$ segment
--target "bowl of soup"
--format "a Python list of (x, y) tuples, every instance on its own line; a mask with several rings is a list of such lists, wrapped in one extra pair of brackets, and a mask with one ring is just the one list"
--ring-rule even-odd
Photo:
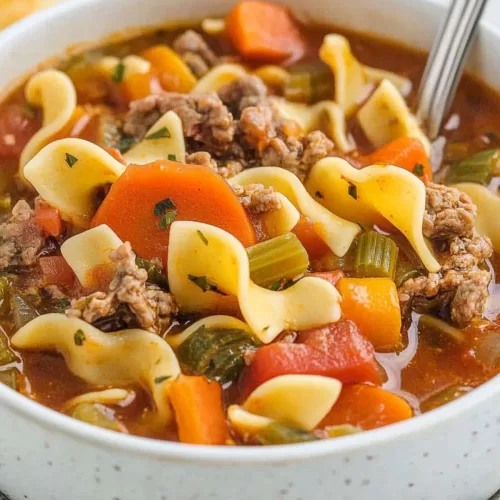
[(174, 3), (78, 0), (55, 7), (0, 33), (0, 184), (0, 471), (0, 487), (11, 499), (218, 499), (435, 498), (487, 498), (498, 489), (500, 331), (497, 280), (500, 246), (498, 182), (500, 175), (500, 97), (493, 87), (498, 79), (492, 55), (499, 42), (498, 27), (484, 23), (465, 76), (437, 140), (429, 139), (413, 108), (428, 49), (445, 9), (437, 2), (321, 2), (195, 2)]

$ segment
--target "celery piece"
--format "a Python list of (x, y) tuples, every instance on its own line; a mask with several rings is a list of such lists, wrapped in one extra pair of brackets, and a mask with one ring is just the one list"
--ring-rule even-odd
[(324, 100), (333, 99), (333, 75), (330, 68), (326, 65), (322, 64), (315, 64), (313, 65), (298, 65), (290, 69), (290, 77), (284, 89), (284, 95), (286, 99), (290, 101), (311, 104)]
[(273, 422), (259, 431), (255, 436), (256, 440), (263, 445), (277, 445), (290, 444), (315, 441), (319, 439), (315, 435), (302, 429), (289, 425)]
[(17, 390), (17, 371), (14, 369), (9, 369), (4, 371), (0, 371), (0, 383), (2, 383), (6, 385), (15, 390)]
[(432, 344), (438, 347), (451, 343), (454, 344), (463, 344), (465, 340), (465, 335), (463, 331), (434, 316), (424, 314), (419, 318), (418, 327), (419, 335), (424, 335)]
[(80, 420), (89, 424), (103, 428), (126, 433), (127, 431), (124, 425), (116, 418), (114, 411), (99, 403), (82, 403), (74, 408), (71, 414), (73, 418)]
[(208, 378), (224, 383), (237, 380), (245, 365), (244, 356), (247, 351), (255, 349), (261, 345), (259, 340), (243, 330), (218, 328), (208, 329), (202, 325), (180, 345), (177, 351), (178, 358), (184, 370), (188, 373), (194, 375), (204, 375)]
[(325, 429), (325, 430), (330, 438), (336, 438), (359, 433), (364, 431), (362, 428), (348, 424), (342, 424), (344, 425), (328, 426)]
[(0, 195), (0, 210), (10, 210), (11, 208), (11, 198), (10, 194), (7, 193), (7, 194)]
[(500, 149), (489, 149), (475, 154), (459, 162), (450, 165), (446, 180), (446, 184), (455, 184), (465, 182), (469, 182), (487, 185), (491, 182), (492, 177), (494, 173), (498, 175), (500, 160)]
[(9, 347), (7, 339), (1, 331), (0, 333), (0, 366), (6, 365), (12, 363), (17, 359), (13, 351)]
[(0, 276), (0, 315), (8, 313), (10, 308), (9, 299), (9, 294), (10, 280), (5, 276)]
[(388, 277), (394, 279), (399, 250), (395, 242), (391, 239), (381, 234), (374, 231), (370, 231), (360, 235), (356, 251), (355, 262), (356, 275), (359, 277)]
[(294, 233), (287, 233), (280, 236), (257, 244), (247, 249), (248, 254), (251, 279), (257, 284), (264, 287), (268, 287), (285, 278), (293, 278), (305, 272), (309, 265), (309, 260), (307, 252)]
[(32, 320), (36, 318), (39, 314), (35, 306), (29, 301), (29, 296), (14, 295), (10, 297), (10, 305), (12, 316), (16, 330), (18, 330), (28, 323)]

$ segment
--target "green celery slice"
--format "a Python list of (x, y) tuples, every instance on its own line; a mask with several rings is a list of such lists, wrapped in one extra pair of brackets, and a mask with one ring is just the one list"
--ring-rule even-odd
[(250, 271), (250, 278), (257, 284), (263, 287), (268, 287), (281, 280), (286, 278), (290, 279), (303, 274), (307, 269), (309, 265), (309, 260), (307, 252), (294, 233), (287, 233), (280, 236), (257, 244), (247, 249)]
[(465, 182), (477, 183), (483, 185), (488, 185), (491, 181), (493, 175), (498, 175), (500, 166), (500, 149), (489, 149), (475, 154), (459, 162), (455, 163), (450, 166), (446, 179), (446, 184), (455, 184)]
[(360, 235), (356, 251), (355, 262), (356, 275), (359, 277), (388, 277), (394, 279), (399, 250), (395, 242), (391, 239), (381, 234), (374, 231), (370, 231)]

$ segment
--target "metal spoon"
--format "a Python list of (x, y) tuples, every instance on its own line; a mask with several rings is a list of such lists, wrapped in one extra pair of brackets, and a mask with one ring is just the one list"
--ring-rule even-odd
[(437, 137), (443, 120), (453, 99), (462, 74), (467, 54), (476, 33), (480, 18), (487, 0), (454, 0), (449, 8), (447, 16), (436, 37), (421, 81), (417, 101), (417, 117), (427, 125), (428, 134), (431, 140)]

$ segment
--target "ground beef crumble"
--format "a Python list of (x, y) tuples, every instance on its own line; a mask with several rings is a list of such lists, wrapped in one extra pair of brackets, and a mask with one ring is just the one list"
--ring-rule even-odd
[(148, 275), (146, 270), (138, 268), (135, 262), (135, 255), (131, 248), (130, 243), (126, 242), (117, 249), (110, 253), (110, 259), (117, 264), (115, 276), (110, 284), (107, 292), (99, 291), (87, 296), (72, 300), (70, 309), (65, 312), (70, 317), (81, 318), (89, 323), (93, 323), (102, 318), (109, 317), (120, 311), (126, 323), (132, 326), (134, 322), (140, 327), (155, 333), (162, 333), (170, 323), (171, 316), (177, 313), (178, 309), (172, 295), (151, 284), (146, 283)]
[(234, 185), (232, 186), (235, 193), (244, 207), (251, 213), (255, 215), (259, 215), (276, 211), (281, 208), (281, 201), (272, 187), (265, 188), (262, 184), (249, 184), (244, 186), (238, 185)]
[(201, 35), (192, 30), (188, 30), (174, 40), (173, 45), (174, 50), (180, 55), (195, 75), (199, 78), (203, 76), (214, 66), (218, 64), (219, 60), (214, 51), (212, 51)]
[[(221, 87), (218, 94), (212, 93), (188, 94), (166, 93), (150, 96), (132, 103), (124, 125), (124, 132), (139, 140), (143, 138), (147, 130), (165, 113), (171, 110), (177, 113), (182, 121), (188, 152), (188, 162), (210, 166), (225, 178), (231, 177), (245, 168), (260, 166), (276, 166), (284, 168), (294, 173), (303, 181), (315, 162), (334, 153), (334, 143), (319, 130), (306, 135), (303, 130), (295, 121), (282, 118), (276, 105), (276, 98), (267, 96), (267, 90), (262, 80), (255, 76), (247, 76)], [(192, 156), (197, 153), (205, 153), (211, 156)]]
[(488, 296), (488, 286), (492, 277), (490, 272), (481, 267), (486, 259), (490, 258), (493, 252), (491, 242), (488, 238), (480, 236), (474, 229), (474, 224), (477, 213), (477, 208), (466, 194), (454, 188), (430, 183), (426, 188), (426, 209), (424, 217), (423, 230), (424, 234), (431, 239), (436, 254), (442, 265), (441, 273), (433, 273), (406, 281), (399, 290), (399, 297), (402, 308), (406, 307), (415, 299), (428, 299), (436, 303), (441, 302), (443, 306), (449, 306), (450, 318), (460, 326), (464, 326), (474, 318), (482, 315)]
[(172, 110), (178, 115), (183, 124), (183, 132), (186, 139), (194, 141), (193, 148), (199, 151), (203, 150), (213, 154), (223, 155), (228, 149), (230, 144), (234, 139), (235, 125), (231, 114), (215, 93), (186, 94), (167, 92), (160, 94), (154, 95), (132, 102), (124, 126), (124, 132), (128, 135), (133, 136), (139, 140), (143, 138), (149, 128), (165, 113)]
[(8, 220), (0, 224), (0, 271), (10, 266), (29, 266), (34, 265), (44, 242), (44, 238), (41, 229), (35, 221), (34, 212), (25, 200), (19, 200), (12, 209), (12, 213)]

